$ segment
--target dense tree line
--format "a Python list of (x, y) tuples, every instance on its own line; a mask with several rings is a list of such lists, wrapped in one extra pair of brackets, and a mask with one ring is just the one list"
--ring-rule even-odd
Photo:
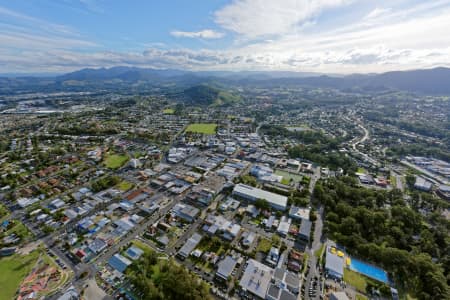
[[(397, 144), (391, 145), (386, 154), (389, 156), (397, 156), (402, 157), (408, 155), (420, 156), (433, 157), (447, 161), (450, 161), (450, 152), (447, 147), (443, 146), (432, 145), (427, 143), (422, 143), (417, 141), (413, 144)], [(446, 144), (450, 145), (450, 141)]]
[(299, 131), (291, 131), (282, 126), (272, 125), (262, 125), (260, 129), (261, 133), (272, 136), (291, 138), (295, 139), (304, 144), (320, 144), (324, 148), (328, 150), (338, 149), (339, 140), (334, 138), (329, 137), (320, 131), (311, 130)]
[(95, 181), (91, 184), (91, 188), (93, 192), (97, 192), (101, 191), (118, 184), (121, 180), (120, 177), (116, 176), (108, 176), (99, 179)]
[(176, 300), (180, 299), (193, 300), (198, 300), (211, 299), (208, 286), (196, 276), (192, 274), (185, 268), (175, 263), (171, 260), (159, 260), (155, 252), (146, 252), (139, 260), (135, 261), (127, 272), (129, 277), (135, 288), (135, 292), (139, 299), (159, 299)]
[(68, 127), (70, 126), (60, 126), (56, 128), (55, 129), (56, 132), (63, 135), (109, 135), (118, 134), (119, 130), (113, 126), (109, 126), (101, 127), (96, 124), (91, 124), (87, 125), (75, 125)]
[(397, 284), (412, 292), (420, 299), (449, 299), (450, 295), (449, 287), (450, 277), (449, 273), (450, 267), (449, 259), (450, 247), (449, 233), (450, 223), (443, 218), (435, 215), (436, 220), (432, 223), (404, 202), (402, 193), (397, 190), (389, 191), (383, 191), (358, 187), (354, 178), (345, 177), (319, 182), (314, 191), (314, 199), (322, 203), (325, 207), (325, 231), (331, 239), (346, 247), (347, 251), (381, 266), (391, 274)]
[(298, 158), (307, 160), (328, 167), (333, 170), (336, 170), (341, 167), (345, 173), (352, 173), (356, 171), (357, 167), (356, 163), (349, 157), (339, 152), (338, 153), (340, 141), (339, 139), (332, 138), (319, 131), (313, 131), (309, 130), (305, 131), (288, 131), (284, 126), (267, 125), (263, 125), (260, 130), (265, 134), (272, 136), (280, 136), (294, 139), (302, 143), (288, 149), (288, 153), (291, 158)]
[(346, 174), (351, 174), (357, 171), (357, 165), (355, 161), (346, 155), (339, 152), (327, 152), (319, 145), (312, 145), (308, 146), (302, 145), (298, 145), (288, 149), (288, 153), (291, 158), (298, 158), (307, 160), (318, 164), (324, 167), (326, 166), (333, 170), (337, 170), (338, 168), (342, 168)]

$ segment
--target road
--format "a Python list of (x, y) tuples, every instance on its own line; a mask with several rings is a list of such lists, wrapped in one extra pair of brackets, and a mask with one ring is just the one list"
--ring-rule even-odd
[(369, 136), (369, 132), (365, 127), (360, 124), (358, 124), (358, 128), (359, 127), (363, 130), (364, 134), (364, 135), (361, 139), (357, 141), (352, 144), (352, 148), (356, 151), (358, 151), (356, 147), (358, 144), (362, 144), (363, 143), (367, 140)]
[[(317, 267), (318, 263), (315, 253), (318, 249), (319, 250), (324, 242), (322, 238), (323, 224), (324, 211), (323, 206), (320, 206), (316, 214), (317, 218), (315, 222), (314, 230), (313, 235), (313, 240), (311, 244), (307, 247), (306, 251), (309, 257), (308, 263), (309, 267), (309, 271), (303, 283), (301, 283), (305, 285), (305, 299), (319, 299), (321, 293), (320, 288), (321, 284), (313, 285), (312, 281), (317, 275), (318, 279), (320, 276), (319, 271)], [(311, 191), (311, 207), (313, 202), (313, 193), (316, 182), (320, 179), (320, 168), (318, 167), (313, 171), (315, 171), (311, 178), (310, 193)], [(310, 289), (316, 291), (315, 296), (310, 298), (309, 293)]]

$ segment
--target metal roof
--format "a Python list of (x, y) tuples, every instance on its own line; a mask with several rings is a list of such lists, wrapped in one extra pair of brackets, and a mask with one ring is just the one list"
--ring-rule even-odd
[(228, 279), (228, 278), (231, 274), (237, 263), (237, 261), (230, 256), (227, 256), (224, 260), (220, 261), (218, 265), (218, 269), (216, 273), (217, 275), (218, 276), (223, 278), (224, 279)]
[(234, 187), (233, 194), (243, 195), (255, 199), (263, 199), (273, 206), (281, 207), (286, 208), (288, 199), (287, 197), (250, 186), (242, 184), (238, 184)]

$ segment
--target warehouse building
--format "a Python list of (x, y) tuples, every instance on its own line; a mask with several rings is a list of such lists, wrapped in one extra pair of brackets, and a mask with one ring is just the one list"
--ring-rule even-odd
[(263, 199), (267, 201), (273, 209), (284, 211), (287, 207), (287, 201), (288, 201), (287, 197), (266, 191), (261, 189), (246, 185), (242, 184), (237, 184), (233, 190), (233, 195), (249, 201), (254, 202), (259, 199)]

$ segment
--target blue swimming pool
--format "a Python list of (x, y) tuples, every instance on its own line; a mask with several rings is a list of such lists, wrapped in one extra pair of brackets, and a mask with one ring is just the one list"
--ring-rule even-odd
[(388, 283), (388, 277), (386, 272), (380, 268), (371, 265), (353, 258), (351, 258), (350, 269), (356, 272), (357, 272), (374, 279), (385, 283)]

